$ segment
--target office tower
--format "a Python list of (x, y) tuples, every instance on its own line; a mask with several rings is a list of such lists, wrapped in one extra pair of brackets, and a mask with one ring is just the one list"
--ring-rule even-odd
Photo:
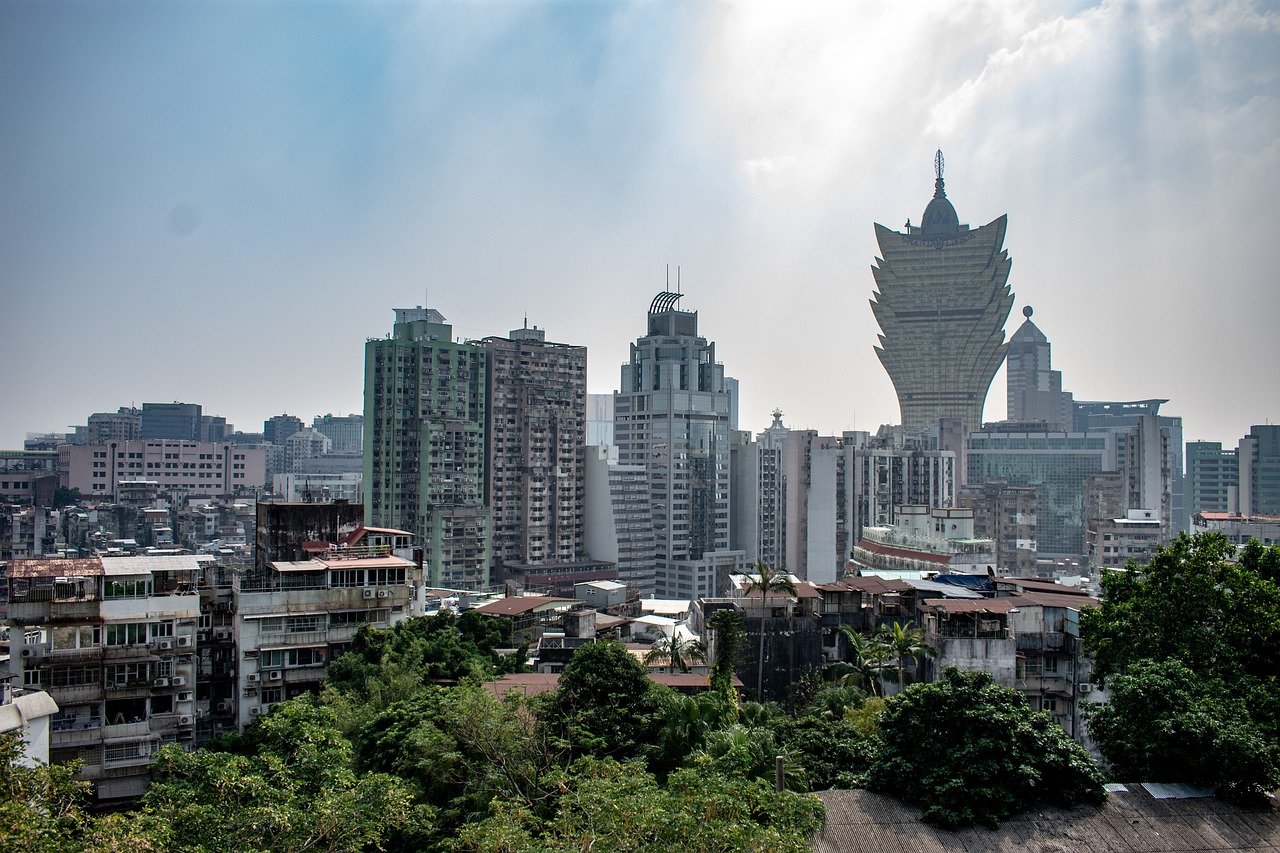
[(907, 223), (905, 233), (874, 225), (881, 256), (872, 267), (877, 289), (870, 304), (881, 330), (876, 351), (896, 389), (904, 428), (921, 432), (943, 418), (959, 418), (969, 431), (980, 427), (987, 390), (1005, 355), (1004, 325), (1014, 300), (1007, 283), (1011, 262), (1002, 246), (1008, 221), (1005, 215), (976, 230), (960, 223), (944, 187), (941, 151), (935, 156), (935, 193), (918, 228)]
[(715, 344), (698, 335), (697, 312), (679, 309), (680, 293), (658, 293), (648, 309), (646, 334), (631, 346), (630, 361), (621, 367), (621, 386), (615, 400), (615, 437), (621, 463), (647, 468), (657, 545), (655, 584), (659, 596), (686, 598), (722, 595), (730, 572), (744, 569), (744, 552), (730, 550), (730, 448), (731, 396), (724, 386), (724, 367), (715, 360)]
[(265, 420), (263, 433), (265, 442), (283, 446), (286, 440), (295, 433), (301, 431), (305, 425), (301, 419), (293, 415), (281, 414)]
[(174, 439), (192, 441), (199, 441), (201, 437), (202, 408), (199, 404), (179, 403), (149, 403), (143, 402), (140, 414), (139, 437), (143, 439)]
[(1037, 552), (1042, 557), (1078, 557), (1084, 553), (1085, 530), (1088, 519), (1084, 513), (1085, 483), (1092, 475), (1116, 470), (1116, 436), (1110, 432), (1071, 432), (1022, 431), (1017, 425), (1009, 425), (1012, 432), (997, 431), (1001, 425), (991, 424), (986, 431), (970, 433), (968, 451), (968, 483), (972, 486), (999, 478), (1011, 484), (1033, 486), (1037, 493)]
[(1280, 425), (1253, 425), (1249, 434), (1240, 440), (1237, 450), (1239, 478), (1239, 514), (1246, 516), (1260, 515), (1271, 516), (1280, 516)]
[(972, 510), (974, 522), (973, 534), (976, 538), (992, 540), (995, 544), (996, 563), (1001, 573), (1021, 577), (1034, 577), (1037, 554), (1037, 519), (1038, 499), (1035, 487), (1014, 485), (996, 478), (984, 484), (960, 487), (957, 497), (957, 505)]
[(224, 441), (229, 433), (233, 431), (233, 426), (228, 424), (225, 417), (206, 415), (202, 415), (200, 429), (200, 441), (209, 442), (219, 442)]
[[(1169, 462), (1172, 457), (1169, 432), (1162, 428), (1157, 415), (1148, 414), (1138, 417), (1134, 427), (1118, 434), (1117, 455), (1120, 470), (1124, 477), (1126, 510), (1141, 510), (1153, 512), (1161, 524), (1164, 536), (1169, 539), (1173, 532), (1171, 522), (1171, 473)], [(1144, 522), (1151, 520), (1144, 516)]]
[(86, 427), (76, 427), (76, 444), (106, 444), (112, 441), (135, 440), (140, 437), (141, 423), (141, 414), (139, 409), (128, 407), (120, 407), (117, 412), (97, 413), (89, 415)]
[(1062, 372), (1051, 369), (1051, 346), (1046, 336), (1031, 319), (1033, 312), (1031, 305), (1023, 308), (1024, 323), (1010, 338), (1007, 355), (1007, 412), (1009, 421), (1041, 421), (1050, 430), (1070, 430), (1073, 424), (1072, 394), (1062, 391)]
[(396, 308), (397, 319), (391, 337), (367, 341), (365, 354), (364, 465), (365, 524), (409, 531), (424, 550), (426, 581), (431, 585), (470, 589), (487, 587), (490, 581), (491, 519), (484, 501), (485, 473), (485, 434), (486, 352), (483, 346), (453, 342), (452, 327), (437, 310)]
[(487, 464), (486, 497), (493, 517), (492, 552), (495, 566), (517, 565), (523, 567), (573, 563), (586, 557), (583, 541), (583, 460), (585, 441), (586, 347), (545, 341), (545, 330), (527, 327), (510, 331), (508, 338), (488, 337), (481, 342), (487, 351)]
[(1224, 450), (1220, 442), (1197, 441), (1186, 443), (1186, 459), (1187, 509), (1192, 516), (1201, 512), (1229, 513), (1238, 511), (1239, 473), (1238, 453), (1236, 449)]
[(852, 472), (846, 473), (847, 502), (850, 519), (850, 539), (856, 544), (866, 526), (895, 526), (900, 523), (899, 508), (905, 506), (920, 506), (942, 508), (954, 506), (959, 477), (955, 452), (948, 450), (940, 450), (930, 436), (910, 433), (898, 428), (883, 428), (875, 437), (863, 432), (845, 433), (844, 447)]
[(620, 464), (616, 446), (594, 445), (587, 447), (584, 468), (584, 544), (592, 559), (613, 561), (616, 565), (619, 581), (637, 590), (641, 596), (651, 597), (656, 592), (654, 570), (656, 543), (647, 468), (641, 464)]
[(326, 415), (313, 418), (312, 428), (329, 437), (332, 442), (331, 452), (337, 454), (358, 454), (362, 452), (363, 444), (363, 416), (358, 414), (343, 416)]
[[(1160, 405), (1169, 402), (1163, 398), (1133, 401), (1074, 401), (1074, 429), (1078, 432), (1108, 431), (1115, 435), (1118, 450), (1123, 449), (1123, 435), (1138, 427), (1142, 416), (1155, 415), (1165, 436), (1162, 440), (1166, 457), (1161, 466), (1167, 470), (1168, 482), (1162, 487), (1168, 492), (1167, 505), (1163, 511), (1162, 522), (1166, 524), (1170, 536), (1189, 529), (1190, 519), (1186, 508), (1181, 417), (1159, 414)], [(1158, 507), (1142, 507), (1130, 502), (1127, 496), (1125, 509), (1158, 509)], [(1122, 463), (1126, 457), (1122, 452), (1119, 457)]]

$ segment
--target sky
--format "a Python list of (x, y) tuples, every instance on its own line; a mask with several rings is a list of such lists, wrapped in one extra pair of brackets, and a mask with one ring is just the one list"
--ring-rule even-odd
[[(933, 151), (945, 151), (947, 191), (962, 221), (977, 227), (1007, 213), (1014, 331), (1029, 303), (1077, 400), (1169, 398), (1164, 412), (1183, 416), (1185, 437), (1229, 442), (1280, 414), (1280, 6), (1250, 2), (647, 3), (10, 2), (0, 7), (0, 329), (9, 359), (0, 379), (0, 447), (20, 447), (25, 432), (64, 430), (94, 413), (145, 401), (193, 401), (249, 432), (282, 411), (303, 417), (361, 411), (364, 341), (390, 331), (393, 308), (429, 303), (469, 339), (536, 324), (553, 340), (588, 346), (590, 392), (612, 392), (652, 297), (676, 279), (729, 374), (741, 380), (740, 426), (760, 431), (779, 406), (789, 426), (835, 433), (899, 421), (895, 392), (873, 352), (873, 223), (917, 222), (933, 191)], [(987, 396), (986, 419), (1005, 417), (1004, 370)]]

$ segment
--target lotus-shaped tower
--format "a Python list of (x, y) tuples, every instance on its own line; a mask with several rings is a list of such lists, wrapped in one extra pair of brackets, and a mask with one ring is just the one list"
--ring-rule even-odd
[(1007, 281), (1012, 263), (1003, 247), (1007, 216), (975, 229), (961, 223), (944, 190), (942, 151), (935, 156), (935, 192), (918, 227), (907, 223), (904, 233), (874, 224), (880, 255), (872, 269), (877, 288), (870, 303), (881, 330), (875, 350), (896, 388), (904, 428), (917, 431), (929, 428), (941, 419), (961, 419), (968, 430), (980, 429), (985, 398), (992, 380), (1007, 352), (1004, 327), (1014, 300)]

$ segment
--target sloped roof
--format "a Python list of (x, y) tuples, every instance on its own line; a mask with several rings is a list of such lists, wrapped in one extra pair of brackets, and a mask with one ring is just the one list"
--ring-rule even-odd
[(920, 609), (927, 611), (945, 612), (949, 615), (977, 613), (984, 614), (1006, 614), (1016, 607), (1016, 602), (1011, 598), (995, 599), (924, 599)]
[(474, 609), (479, 612), (488, 615), (511, 616), (522, 614), (553, 606), (573, 605), (577, 603), (576, 599), (560, 598), (545, 596), (507, 596), (509, 597), (486, 603)]
[(1087, 596), (1070, 594), (1050, 593), (1035, 591), (1027, 591), (1017, 595), (1009, 596), (1007, 600), (1015, 602), (1019, 606), (1026, 605), (1056, 608), (1080, 609), (1086, 607), (1100, 608), (1101, 604), (1098, 599)]
[(1030, 851), (1124, 851), (1128, 853), (1152, 853), (1162, 851), (1280, 850), (1280, 812), (1274, 805), (1255, 811), (1243, 809), (1213, 798), (1156, 799), (1139, 785), (1130, 784), (1109, 795), (1104, 805), (1073, 808), (1041, 807), (1016, 815), (993, 831), (976, 827), (956, 832), (939, 829), (919, 821), (920, 810), (884, 795), (860, 790), (831, 790), (817, 793), (827, 809), (823, 831), (811, 844), (820, 853), (843, 851), (920, 851), (924, 853), (945, 853), (956, 850), (1019, 853)]
[(83, 577), (102, 576), (104, 572), (102, 558), (95, 557), (56, 559), (24, 559), (14, 560), (9, 563), (7, 573), (10, 578), (61, 577)]

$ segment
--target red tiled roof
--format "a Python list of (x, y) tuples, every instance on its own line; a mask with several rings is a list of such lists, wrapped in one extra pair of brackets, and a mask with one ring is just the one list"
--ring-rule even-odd
[(798, 598), (803, 599), (815, 599), (822, 597), (815, 585), (807, 581), (803, 581), (796, 584)]
[(921, 606), (922, 610), (938, 612), (943, 612), (950, 615), (976, 613), (999, 614), (1006, 614), (1016, 607), (1016, 602), (1012, 598), (990, 599), (986, 598), (978, 599), (944, 599), (925, 599)]
[(531, 612), (550, 605), (576, 603), (576, 599), (561, 598), (546, 596), (509, 596), (502, 599), (484, 604), (474, 609), (488, 615), (511, 616)]

